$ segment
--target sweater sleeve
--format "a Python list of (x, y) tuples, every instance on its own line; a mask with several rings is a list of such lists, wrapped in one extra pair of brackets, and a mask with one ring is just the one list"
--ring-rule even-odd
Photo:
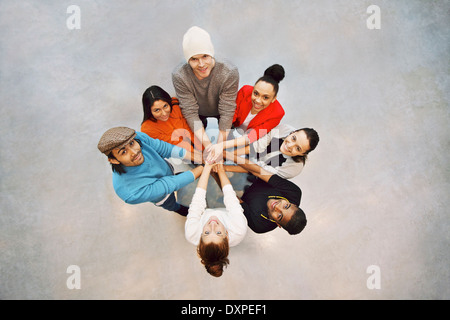
[(300, 203), (302, 193), (300, 188), (294, 183), (288, 180), (283, 178), (278, 175), (275, 174), (268, 180), (268, 184), (284, 194), (287, 199), (292, 203), (293, 203), (298, 206)]
[(194, 94), (193, 90), (191, 90), (187, 84), (187, 80), (188, 81), (182, 73), (182, 67), (175, 70), (172, 74), (172, 79), (173, 85), (175, 89), (176, 94), (179, 100), (182, 113), (191, 130), (195, 131), (194, 125), (196, 121), (200, 121), (199, 114), (199, 106), (196, 98)]
[(219, 130), (225, 131), (231, 128), (236, 108), (236, 100), (237, 94), (239, 87), (239, 74), (238, 69), (234, 66), (229, 72), (223, 84), (222, 89), (220, 93), (219, 98), (218, 110), (220, 115), (219, 124)]
[(254, 142), (250, 144), (250, 150), (251, 150), (250, 154), (261, 153), (265, 151), (268, 147), (272, 139), (272, 137), (277, 137), (276, 133), (276, 129), (273, 129), (264, 136), (260, 138)]
[(233, 245), (239, 243), (245, 236), (247, 232), (247, 220), (244, 214), (244, 211), (241, 205), (231, 184), (228, 184), (223, 187), (224, 203), (232, 225), (228, 226), (233, 232), (234, 239), (232, 239)]
[(147, 135), (148, 134), (139, 133), (138, 138), (141, 139), (159, 154), (162, 158), (174, 158), (183, 159), (186, 153), (186, 150), (180, 147), (171, 144), (161, 140), (152, 138)]
[(197, 188), (193, 196), (186, 219), (185, 226), (185, 236), (188, 241), (194, 245), (198, 245), (202, 233), (201, 218), (202, 215), (206, 209), (206, 190), (201, 188)]
[(151, 202), (155, 203), (161, 201), (165, 196), (174, 192), (187, 185), (195, 180), (194, 174), (190, 171), (186, 171), (177, 175), (167, 176), (158, 179), (154, 182), (136, 189), (125, 188), (116, 190), (117, 194), (127, 203), (132, 204), (137, 204), (145, 202)]
[(244, 91), (242, 87), (238, 92), (236, 98), (236, 107), (232, 122), (232, 125), (236, 127), (240, 125), (240, 123), (237, 123), (238, 117), (240, 113), (240, 106), (244, 97)]
[(280, 166), (273, 167), (264, 163), (263, 161), (258, 161), (257, 164), (265, 170), (275, 175), (277, 175), (284, 179), (290, 179), (300, 174), (303, 168), (303, 164), (301, 163), (292, 162), (288, 163), (286, 162), (284, 163)]

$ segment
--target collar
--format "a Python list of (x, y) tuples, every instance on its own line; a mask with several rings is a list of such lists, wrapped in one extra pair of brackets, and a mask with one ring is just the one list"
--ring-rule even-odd
[[(289, 202), (285, 197), (279, 196), (268, 196), (268, 199), (283, 199)], [(266, 220), (267, 220), (274, 223), (279, 224), (274, 220), (272, 219), (267, 217), (263, 214), (260, 214), (260, 216)], [(268, 212), (267, 215), (268, 217)]]
[(263, 214), (260, 214), (260, 216), (267, 220), (271, 222), (275, 223), (277, 222), (272, 219), (268, 218)]

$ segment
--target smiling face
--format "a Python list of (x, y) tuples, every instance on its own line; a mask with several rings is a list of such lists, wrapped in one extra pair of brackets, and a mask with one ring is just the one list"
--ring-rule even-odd
[(162, 100), (156, 100), (151, 107), (151, 112), (153, 116), (156, 120), (163, 121), (165, 122), (169, 119), (171, 111), (171, 106), (166, 102)]
[(285, 226), (290, 220), (295, 213), (297, 209), (297, 205), (291, 204), (287, 199), (269, 199), (267, 203), (268, 211), (269, 218), (273, 220), (280, 226)]
[(188, 62), (193, 71), (194, 75), (200, 80), (202, 80), (206, 78), (210, 75), (211, 71), (215, 65), (215, 61), (210, 55), (204, 54), (199, 54), (191, 57)]
[(299, 130), (301, 131), (294, 132), (287, 136), (284, 141), (280, 147), (280, 151), (284, 154), (291, 157), (301, 155), (305, 155), (310, 149), (310, 144), (307, 136), (304, 130)]
[(201, 238), (202, 236), (202, 241), (206, 244), (213, 242), (216, 243), (220, 243), (228, 236), (227, 231), (225, 227), (216, 216), (212, 216), (206, 223), (203, 228)]
[(251, 99), (252, 105), (251, 114), (256, 114), (263, 110), (276, 100), (276, 96), (273, 85), (264, 81), (260, 81), (255, 84), (253, 90)]
[(121, 148), (116, 148), (111, 151), (115, 159), (108, 158), (109, 162), (113, 164), (121, 164), (128, 167), (137, 166), (141, 165), (144, 161), (144, 157), (142, 153), (141, 147), (137, 141), (133, 139), (128, 144)]

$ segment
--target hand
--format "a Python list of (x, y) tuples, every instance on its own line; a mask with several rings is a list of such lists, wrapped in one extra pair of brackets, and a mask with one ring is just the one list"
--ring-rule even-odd
[(214, 170), (212, 169), (216, 166), (215, 165), (214, 163), (210, 163), (206, 162), (204, 166), (204, 170), (208, 170), (209, 171)]
[(223, 143), (221, 142), (214, 145), (210, 145), (204, 150), (206, 151), (208, 155), (206, 161), (206, 162), (213, 163), (217, 162), (222, 155), (223, 157)]
[(218, 173), (220, 171), (225, 171), (224, 167), (223, 166), (223, 161), (222, 161), (215, 163), (212, 169), (213, 172)]

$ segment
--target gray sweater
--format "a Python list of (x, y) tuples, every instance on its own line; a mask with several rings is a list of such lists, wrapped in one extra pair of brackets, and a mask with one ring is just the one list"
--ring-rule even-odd
[(216, 116), (220, 115), (219, 126), (219, 130), (227, 131), (231, 126), (236, 107), (236, 99), (239, 83), (239, 75), (237, 67), (227, 61), (220, 61), (215, 58), (215, 65), (210, 74), (207, 78), (200, 80), (197, 79), (188, 63), (183, 63), (177, 66), (171, 75), (177, 98), (179, 99), (181, 111), (192, 131), (199, 128), (194, 127), (195, 121), (200, 121), (199, 116)]

